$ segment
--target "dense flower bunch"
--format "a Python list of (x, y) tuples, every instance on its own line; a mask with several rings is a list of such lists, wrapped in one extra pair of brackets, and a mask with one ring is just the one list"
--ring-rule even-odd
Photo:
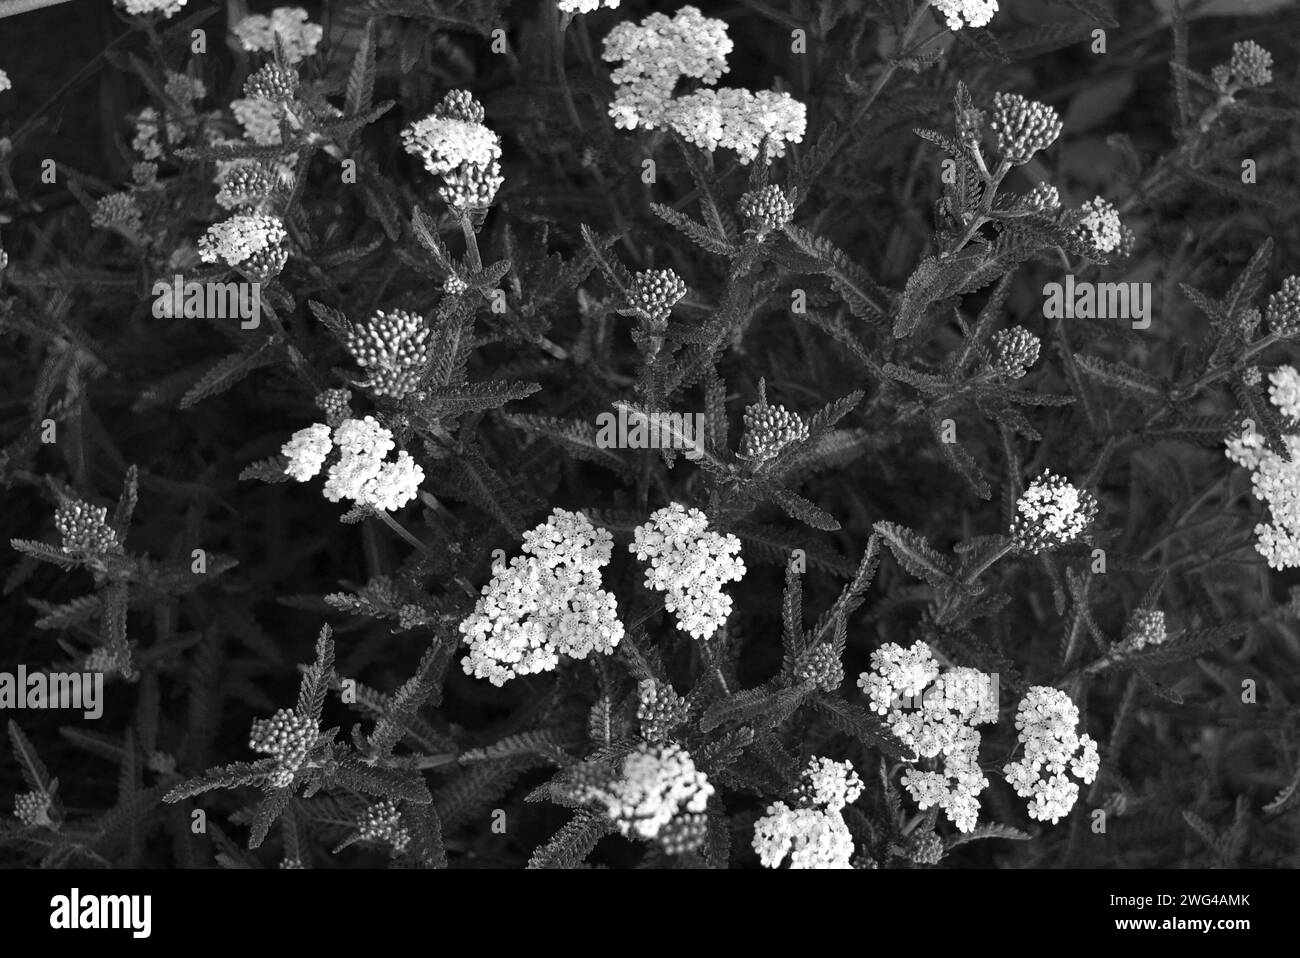
[(1024, 752), (1019, 760), (1008, 763), (1003, 770), (1007, 781), (1020, 797), (1031, 799), (1028, 809), (1029, 818), (1055, 823), (1070, 812), (1078, 798), (1079, 785), (1066, 774), (1067, 769), (1086, 785), (1094, 780), (1100, 765), (1096, 743), (1086, 734), (1078, 734), (1079, 711), (1067, 694), (1053, 687), (1033, 686), (1019, 703), (1015, 723)]
[(130, 15), (137, 16), (156, 14), (160, 15), (164, 18), (170, 18), (180, 11), (186, 4), (187, 0), (115, 0), (116, 5)]
[(263, 97), (243, 97), (231, 101), (230, 106), (233, 115), (243, 128), (245, 138), (257, 146), (276, 146), (282, 143), (282, 133), (280, 127), (280, 119), (283, 114), (282, 106), (271, 100)]
[(1036, 153), (1047, 149), (1062, 133), (1062, 123), (1057, 112), (1051, 107), (1016, 94), (998, 92), (994, 98), (994, 109), (991, 127), (995, 134), (1000, 153), (1010, 164), (1019, 166), (1029, 162)]
[(760, 241), (773, 231), (783, 229), (793, 218), (794, 210), (793, 206), (783, 190), (775, 184), (769, 184), (759, 189), (742, 194), (737, 205), (737, 210), (745, 222), (746, 228), (754, 232)]
[(638, 25), (624, 22), (616, 26), (605, 38), (603, 59), (622, 64), (611, 72), (617, 92), (608, 112), (619, 129), (672, 129), (689, 142), (711, 152), (723, 146), (736, 152), (742, 164), (753, 162), (765, 142), (765, 158), (784, 156), (786, 144), (802, 142), (806, 128), (806, 106), (784, 93), (738, 89), (702, 89), (677, 97), (673, 93), (681, 78), (695, 79), (711, 88), (728, 69), (726, 59), (733, 47), (724, 21), (704, 17), (696, 7), (686, 5), (671, 19), (661, 13), (651, 14)]
[(1270, 567), (1279, 570), (1300, 566), (1300, 420), (1300, 373), (1292, 366), (1282, 366), (1270, 373), (1269, 399), (1287, 421), (1289, 430), (1282, 438), (1290, 458), (1284, 458), (1268, 448), (1260, 431), (1252, 427), (1225, 440), (1226, 456), (1251, 472), (1253, 496), (1268, 507), (1270, 520), (1255, 525), (1256, 549), (1267, 561)]
[(602, 8), (615, 9), (619, 7), (621, 0), (558, 0), (557, 6), (561, 12), (569, 14), (583, 14), (590, 13)]
[(1015, 517), (1011, 526), (1011, 533), (1017, 548), (1034, 554), (1071, 543), (1083, 536), (1096, 517), (1099, 505), (1095, 497), (1048, 470), (1041, 474), (1017, 500)]
[(1283, 282), (1278, 291), (1270, 295), (1265, 314), (1269, 330), (1276, 335), (1287, 335), (1300, 330), (1300, 276), (1289, 276)]
[(323, 495), (332, 502), (348, 499), (380, 511), (390, 511), (400, 508), (415, 498), (424, 479), (424, 471), (405, 450), (399, 452), (396, 460), (389, 461), (384, 457), (396, 447), (392, 433), (369, 415), (361, 419), (346, 419), (332, 429), (326, 424), (315, 424), (298, 431), (282, 446), (281, 453), (286, 459), (285, 473), (299, 482), (308, 481), (319, 473), (336, 444), (341, 456), (329, 469)]
[(387, 312), (379, 309), (368, 323), (356, 327), (348, 333), (345, 344), (359, 365), (368, 369), (370, 377), (363, 385), (377, 395), (400, 399), (415, 390), (423, 372), (432, 355), (429, 330), (420, 316), (398, 309)]
[(500, 173), (501, 142), (499, 136), (484, 125), (484, 107), (465, 90), (453, 90), (448, 93), (430, 115), (405, 127), (401, 133), (404, 150), (420, 158), (429, 173), (443, 177), (444, 184), (439, 191), (440, 198), (455, 210), (481, 209), (490, 206), (504, 180)]
[(1234, 43), (1232, 57), (1228, 63), (1216, 66), (1211, 72), (1212, 78), (1223, 95), (1230, 96), (1240, 90), (1265, 86), (1272, 82), (1273, 57), (1267, 50), (1254, 41), (1248, 40)]
[(1164, 611), (1156, 609), (1137, 609), (1127, 619), (1124, 629), (1124, 646), (1134, 651), (1150, 646), (1163, 644), (1167, 637)]
[(255, 14), (244, 17), (231, 30), (244, 50), (252, 52), (273, 51), (278, 36), (288, 63), (295, 64), (314, 54), (323, 36), (323, 27), (309, 21), (306, 9), (295, 7), (278, 7), (273, 10), (270, 16)]
[(710, 152), (722, 147), (735, 151), (742, 165), (746, 165), (758, 157), (760, 148), (765, 146), (765, 159), (784, 156), (787, 143), (801, 143), (806, 131), (806, 106), (785, 93), (728, 88), (705, 89), (674, 99), (664, 112), (666, 124), (690, 143)]
[(132, 195), (126, 191), (106, 195), (98, 200), (91, 219), (94, 226), (98, 228), (115, 230), (129, 237), (137, 237), (143, 229), (142, 214)]
[(6, 72), (2, 69), (0, 69), (0, 92), (4, 92), (12, 89), (12, 82)]
[(935, 0), (934, 7), (945, 19), (950, 30), (956, 31), (968, 27), (983, 27), (989, 23), (999, 8), (998, 0)]
[(1024, 327), (1017, 326), (998, 331), (991, 339), (992, 355), (992, 366), (1000, 374), (1010, 379), (1018, 379), (1024, 376), (1029, 368), (1037, 362), (1042, 344), (1039, 338)]
[(925, 760), (932, 765), (942, 758), (942, 768), (909, 767), (901, 781), (921, 810), (939, 806), (961, 832), (973, 831), (979, 814), (979, 794), (989, 785), (979, 766), (980, 733), (975, 726), (997, 722), (998, 708), (996, 685), (992, 677), (972, 668), (958, 667), (942, 672), (929, 647), (919, 641), (908, 649), (891, 642), (872, 652), (872, 671), (860, 674), (858, 685), (867, 695), (872, 709), (883, 717), (897, 739), (916, 754), (914, 761)]
[(673, 503), (652, 513), (647, 523), (636, 527), (629, 549), (641, 562), (650, 561), (645, 586), (665, 593), (665, 608), (675, 615), (678, 628), (698, 639), (709, 638), (722, 626), (731, 612), (732, 598), (721, 590), (726, 582), (740, 580), (746, 572), (744, 562), (738, 556), (741, 544), (733, 534), (722, 535), (708, 529), (708, 518), (700, 510)]
[(278, 217), (265, 213), (251, 212), (236, 214), (219, 223), (212, 225), (198, 242), (199, 256), (204, 262), (213, 263), (220, 262), (230, 266), (238, 266), (255, 254), (277, 250), (288, 236), (283, 223)]
[(396, 853), (404, 851), (410, 840), (409, 830), (402, 824), (398, 802), (391, 799), (384, 799), (368, 807), (363, 814), (358, 826), (358, 837), (362, 840), (389, 844)]
[(603, 60), (622, 63), (610, 73), (618, 90), (609, 112), (619, 129), (662, 128), (675, 87), (682, 78), (694, 79), (711, 86), (729, 69), (725, 58), (734, 49), (724, 21), (704, 17), (698, 8), (685, 5), (671, 18), (661, 13), (650, 14), (638, 26), (627, 21), (616, 25), (604, 39)]
[(688, 713), (687, 701), (675, 692), (670, 685), (647, 678), (638, 684), (638, 703), (636, 715), (640, 724), (642, 735), (648, 742), (659, 742), (665, 740), (672, 731), (686, 720)]
[(49, 814), (52, 804), (50, 796), (42, 791), (31, 791), (16, 796), (14, 803), (14, 815), (25, 825), (31, 827), (48, 827), (54, 824)]
[(767, 868), (778, 868), (788, 857), (791, 869), (850, 869), (855, 844), (842, 815), (843, 808), (857, 799), (863, 788), (863, 783), (849, 762), (838, 762), (822, 757), (813, 757), (802, 773), (798, 804), (793, 808), (783, 802), (773, 803), (755, 824), (752, 845), (762, 865)]
[(593, 526), (583, 514), (556, 508), (547, 521), (524, 534), (523, 556), (513, 558), (508, 566), (497, 568), (471, 613), (458, 627), (470, 652), (461, 664), (466, 673), (500, 686), (513, 677), (555, 669), (562, 655), (582, 660), (593, 652), (608, 654), (618, 645), (624, 634), (613, 595), (603, 589), (600, 569), (610, 561), (613, 537), (605, 530)]
[(70, 499), (61, 502), (55, 511), (54, 520), (56, 528), (62, 539), (62, 551), (69, 554), (85, 554), (96, 555), (120, 551), (120, 544), (116, 533), (107, 522), (107, 507), (97, 507), (80, 500)]
[[(591, 783), (576, 795), (580, 801), (601, 805), (604, 813), (622, 835), (648, 840), (662, 839), (666, 830), (676, 852), (689, 850), (703, 838), (702, 826), (709, 797), (715, 793), (704, 772), (697, 769), (689, 753), (678, 745), (647, 745), (639, 747), (625, 758), (618, 775), (600, 783)], [(685, 833), (694, 836), (696, 840), (683, 846), (681, 838)]]
[(313, 720), (287, 708), (276, 711), (272, 717), (254, 722), (250, 733), (249, 746), (251, 750), (269, 755), (276, 763), (268, 778), (268, 783), (273, 787), (285, 787), (291, 783), (320, 738), (319, 729)]
[(1133, 232), (1121, 221), (1118, 210), (1113, 204), (1099, 195), (1081, 206), (1084, 215), (1076, 229), (1076, 235), (1100, 254), (1108, 254), (1118, 251), (1122, 253), (1133, 245)]

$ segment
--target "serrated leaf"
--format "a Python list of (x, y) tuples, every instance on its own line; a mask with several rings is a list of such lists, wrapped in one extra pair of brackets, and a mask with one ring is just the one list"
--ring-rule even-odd
[(906, 527), (887, 521), (879, 521), (872, 527), (882, 537), (899, 563), (911, 574), (937, 587), (952, 584), (952, 569), (950, 560), (935, 550), (923, 536)]

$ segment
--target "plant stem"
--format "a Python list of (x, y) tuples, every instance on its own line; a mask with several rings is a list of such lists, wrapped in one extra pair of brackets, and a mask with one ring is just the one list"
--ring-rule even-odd
[(565, 68), (566, 36), (568, 26), (572, 18), (572, 14), (561, 12), (556, 5), (552, 19), (555, 68), (563, 98), (571, 121), (579, 134), (586, 134), (573, 98)]

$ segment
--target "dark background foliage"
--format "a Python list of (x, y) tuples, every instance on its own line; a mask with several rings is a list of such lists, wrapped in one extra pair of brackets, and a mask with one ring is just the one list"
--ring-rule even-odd
[[(398, 689), (432, 646), (440, 690), (420, 713), (443, 746), (424, 770), (452, 866), (522, 866), (571, 813), (524, 797), (554, 773), (541, 751), (526, 749), (468, 763), (456, 755), (524, 734), (578, 757), (590, 751), (587, 713), (603, 699), (626, 714), (634, 689), (622, 658), (576, 664), (494, 688), (460, 672), (453, 630), (498, 549), (516, 555), (519, 536), (555, 506), (584, 509), (620, 543), (606, 577), (628, 622), (652, 605), (624, 545), (634, 524), (672, 499), (713, 508), (782, 545), (764, 550), (745, 536), (748, 572), (711, 662), (663, 616), (650, 616), (635, 641), (655, 647), (682, 690), (716, 665), (738, 689), (767, 683), (782, 667), (780, 601), (788, 549), (809, 550), (803, 602), (810, 622), (834, 602), (881, 520), (912, 527), (944, 554), (966, 537), (1004, 533), (1014, 486), (1045, 467), (1088, 481), (1103, 503), (1097, 535), (1111, 562), (1082, 604), (1065, 577), (1086, 567), (1088, 550), (1000, 564), (989, 577), (1008, 603), (988, 616), (938, 623), (934, 590), (886, 555), (863, 604), (847, 624), (844, 696), (880, 642), (927, 640), (957, 662), (999, 672), (1006, 689), (1078, 679), (1060, 660), (1082, 606), (1097, 626), (1081, 661), (1097, 661), (1153, 586), (1175, 634), (1224, 627), (1223, 637), (1179, 661), (1101, 672), (1079, 687), (1085, 726), (1103, 746), (1103, 775), (1066, 822), (1039, 827), (1000, 780), (985, 793), (983, 819), (1031, 830), (1033, 840), (975, 842), (952, 851), (954, 866), (1296, 865), (1295, 803), (1263, 811), (1296, 778), (1300, 637), (1286, 598), (1293, 575), (1271, 573), (1245, 544), (1261, 511), (1220, 445), (1239, 407), (1224, 387), (1170, 402), (1184, 348), (1207, 334), (1181, 283), (1222, 298), (1268, 239), (1273, 247), (1253, 304), (1300, 267), (1298, 21), (1294, 6), (1238, 17), (1222, 2), (1185, 22), (1187, 67), (1204, 74), (1229, 58), (1234, 40), (1255, 39), (1274, 53), (1273, 118), (1231, 116), (1200, 140), (1192, 174), (1160, 177), (1181, 144), (1167, 3), (1009, 0), (988, 31), (965, 31), (937, 63), (898, 69), (863, 120), (850, 120), (882, 70), (906, 2), (698, 3), (731, 27), (730, 85), (784, 89), (809, 106), (809, 136), (773, 169), (773, 182), (794, 184), (818, 149), (843, 138), (809, 182), (794, 223), (831, 242), (885, 290), (900, 291), (934, 246), (942, 152), (912, 129), (950, 130), (958, 80), (986, 107), (994, 91), (1013, 90), (1054, 106), (1065, 120), (1062, 140), (1007, 181), (1012, 192), (1049, 180), (1070, 208), (1102, 193), (1118, 205), (1138, 238), (1132, 259), (1087, 275), (1154, 283), (1155, 315), (1148, 331), (1108, 321), (1056, 324), (1042, 317), (1042, 286), (1063, 273), (1059, 255), (1036, 256), (1012, 272), (997, 326), (1024, 325), (1044, 339), (1043, 358), (1025, 387), (1077, 401), (1022, 409), (1042, 438), (1016, 436), (969, 404), (948, 412), (991, 493), (985, 500), (952, 469), (928, 422), (934, 400), (880, 371), (886, 362), (932, 372), (962, 344), (953, 309), (973, 322), (993, 285), (933, 305), (911, 338), (846, 313), (824, 271), (802, 276), (766, 265), (762, 297), (716, 357), (735, 448), (743, 410), (759, 392), (806, 416), (859, 389), (866, 395), (839, 425), (836, 453), (808, 471), (797, 490), (838, 522), (836, 531), (814, 531), (770, 503), (727, 500), (706, 469), (629, 452), (623, 476), (578, 458), (516, 417), (593, 418), (636, 383), (639, 356), (608, 285), (587, 261), (580, 288), (537, 299), (546, 254), (584, 263), (582, 227), (622, 236), (606, 250), (631, 270), (674, 268), (691, 289), (673, 318), (702, 325), (718, 311), (729, 269), (651, 212), (650, 200), (697, 215), (695, 182), (672, 141), (616, 131), (604, 113), (611, 91), (599, 41), (614, 23), (655, 9), (637, 2), (574, 21), (565, 64), (583, 130), (575, 129), (557, 86), (549, 3), (404, 1), (306, 5), (327, 39), (306, 73), (341, 95), (368, 17), (380, 42), (374, 100), (396, 104), (358, 135), (362, 184), (345, 184), (324, 152), (312, 158), (297, 231), (309, 242), (286, 267), (282, 334), (305, 366), (279, 359), (196, 403), (182, 400), (218, 359), (249, 345), (229, 324), (154, 319), (147, 290), (168, 252), (223, 215), (212, 201), (211, 162), (164, 162), (167, 202), (146, 224), (159, 243), (146, 253), (91, 225), (87, 204), (130, 180), (132, 116), (151, 99), (129, 56), (178, 69), (190, 59), (175, 37), (154, 49), (103, 1), (79, 0), (0, 22), (0, 63), (16, 87), (0, 96), (0, 134), (10, 138), (0, 232), (12, 263), (0, 286), (2, 539), (57, 541), (51, 518), (60, 488), (110, 508), (134, 464), (140, 489), (127, 549), (185, 569), (196, 547), (239, 563), (179, 594), (136, 595), (126, 628), (141, 657), (141, 680), (109, 684), (103, 720), (73, 725), (60, 713), (14, 715), (54, 776), (68, 822), (92, 822), (79, 864), (211, 866), (217, 857), (274, 866), (286, 840), (276, 832), (260, 852), (242, 851), (252, 789), (209, 793), (202, 801), (217, 829), (193, 836), (181, 808), (158, 801), (170, 779), (142, 765), (153, 748), (175, 756), (179, 776), (248, 757), (249, 723), (292, 701), (322, 622), (333, 626), (339, 672), (386, 694)], [(360, 319), (379, 306), (434, 311), (443, 277), (410, 226), (414, 206), (431, 215), (455, 256), (463, 251), (457, 224), (442, 213), (431, 178), (400, 148), (399, 131), (453, 88), (471, 89), (504, 142), (504, 186), (478, 237), (486, 262), (509, 258), (507, 315), (479, 311), (469, 379), (535, 380), (542, 390), (501, 408), (448, 418), (445, 440), (417, 445), (437, 508), (409, 508), (402, 519), (432, 550), (423, 558), (379, 523), (344, 524), (316, 487), (239, 479), (318, 415), (308, 383), (340, 385), (351, 361), (306, 305), (312, 299)], [(0, 612), (0, 670), (75, 661), (102, 638), (95, 619), (40, 629), (42, 614), (91, 591), (91, 578), (11, 554)], [(888, 832), (876, 752), (804, 707), (778, 729), (787, 754), (852, 758), (868, 783), (861, 835)], [(250, 63), (224, 46), (225, 7), (193, 1), (173, 23), (203, 13), (210, 53), (197, 59), (214, 110), (236, 96)], [(294, 820), (313, 866), (383, 865), (381, 848), (328, 853), (357, 809), (343, 800)], [(358, 592), (380, 575), (394, 578), (407, 602), (427, 599), (437, 625), (404, 630), (394, 616), (344, 613), (323, 596)], [(1074, 352), (1137, 366), (1161, 381), (1161, 394), (1145, 402), (1078, 376)], [(748, 826), (779, 788), (727, 790), (733, 864), (753, 866)], [(749, 174), (720, 151), (714, 165), (720, 201), (735, 205)], [(609, 836), (590, 860), (632, 865), (642, 848)], [(30, 865), (49, 851), (14, 839), (0, 854)], [(24, 790), (16, 761), (0, 763), (0, 798)], [(789, 312), (791, 289), (807, 289), (817, 323)], [(349, 731), (360, 716), (331, 700), (326, 723)], [(1091, 30), (1112, 17), (1104, 56), (1089, 52)], [(1260, 184), (1239, 186), (1240, 157), (1258, 161)], [(698, 383), (680, 393), (673, 408), (704, 408)], [(1115, 810), (1104, 836), (1089, 830), (1092, 808)], [(39, 423), (56, 416), (61, 440), (41, 445)], [(1176, 434), (1195, 415), (1215, 421), (1197, 436)], [(789, 52), (793, 27), (808, 29), (808, 53)], [(1285, 343), (1261, 361), (1267, 368), (1295, 357)], [(39, 182), (44, 157), (58, 162), (57, 183)], [(1241, 703), (1242, 679), (1258, 682), (1258, 703)], [(507, 55), (490, 50), (495, 27), (510, 37)], [(642, 159), (654, 156), (658, 181), (641, 182)], [(505, 834), (490, 830), (493, 809), (506, 811)], [(1164, 433), (1147, 420), (1169, 404)]]

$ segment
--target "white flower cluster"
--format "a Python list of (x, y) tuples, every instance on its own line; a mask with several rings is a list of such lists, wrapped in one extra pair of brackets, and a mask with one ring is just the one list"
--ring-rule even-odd
[(486, 166), (501, 157), (500, 137), (483, 124), (451, 116), (428, 116), (409, 125), (402, 130), (402, 141), (407, 152), (421, 157), (427, 170), (433, 175), (444, 175), (464, 164)]
[(849, 869), (855, 845), (842, 814), (844, 807), (856, 800), (863, 790), (863, 783), (849, 762), (838, 762), (822, 757), (813, 757), (803, 771), (799, 794), (801, 803), (793, 808), (782, 802), (773, 803), (755, 824), (752, 845), (764, 868), (778, 868), (789, 856), (791, 869)]
[(595, 528), (584, 515), (556, 508), (546, 522), (524, 534), (524, 554), (497, 568), (470, 615), (458, 626), (470, 650), (462, 665), (466, 673), (500, 686), (513, 677), (555, 669), (562, 654), (582, 660), (592, 652), (609, 653), (624, 637), (614, 596), (601, 588), (601, 568), (608, 563), (612, 553), (612, 537), (607, 530)]
[(939, 806), (961, 832), (973, 830), (979, 813), (979, 794), (989, 785), (977, 762), (981, 736), (974, 726), (997, 722), (998, 706), (995, 679), (973, 668), (957, 667), (941, 672), (927, 644), (918, 641), (909, 650), (891, 642), (874, 651), (871, 658), (872, 671), (860, 674), (858, 685), (868, 697), (873, 710), (884, 717), (894, 735), (917, 754), (915, 760), (943, 758), (942, 770), (911, 768), (902, 776), (903, 785), (922, 810)]
[(243, 128), (245, 137), (258, 146), (269, 146), (280, 145), (282, 141), (280, 123), (281, 107), (273, 101), (265, 98), (250, 98), (246, 97), (232, 100), (230, 105), (232, 112)]
[(801, 792), (807, 804), (822, 808), (832, 812), (840, 812), (846, 805), (850, 804), (860, 796), (865, 786), (849, 761), (838, 762), (825, 757), (812, 757), (803, 772)]
[(301, 483), (318, 475), (334, 446), (339, 446), (340, 458), (329, 470), (324, 489), (324, 496), (334, 503), (344, 498), (384, 511), (396, 510), (414, 499), (424, 478), (424, 471), (405, 450), (399, 452), (396, 460), (388, 462), (385, 458), (395, 447), (392, 433), (369, 415), (363, 419), (346, 419), (331, 432), (329, 425), (317, 423), (298, 431), (282, 447), (281, 452), (288, 460), (285, 473)]
[(1274, 406), (1287, 418), (1293, 420), (1300, 420), (1300, 372), (1290, 365), (1280, 367), (1269, 374), (1269, 397)]
[(3, 92), (12, 89), (12, 83), (7, 73), (2, 69), (0, 69), (0, 92)]
[(295, 64), (314, 54), (323, 35), (323, 29), (320, 25), (309, 22), (306, 9), (295, 7), (278, 7), (273, 10), (270, 16), (255, 14), (244, 17), (231, 29), (245, 51), (273, 51), (275, 38), (278, 34), (288, 64)]
[(948, 28), (955, 31), (968, 27), (983, 27), (989, 23), (999, 8), (998, 0), (934, 0), (935, 9), (946, 19)]
[(736, 152), (743, 166), (757, 158), (762, 142), (767, 138), (767, 158), (784, 156), (787, 142), (801, 142), (806, 129), (806, 107), (787, 93), (724, 88), (700, 90), (672, 101), (666, 111), (666, 124), (688, 141), (710, 152), (721, 146)]
[(557, 5), (560, 11), (571, 15), (591, 13), (603, 7), (610, 9), (617, 9), (620, 5), (621, 0), (558, 0)]
[(1073, 542), (1083, 535), (1096, 517), (1098, 506), (1096, 497), (1048, 470), (1034, 480), (1016, 502), (1016, 515), (1011, 526), (1011, 533), (1018, 547), (1035, 554), (1044, 550)]
[[(146, 107), (138, 114), (132, 147), (144, 160), (158, 160), (164, 155), (160, 139), (160, 119), (157, 110), (152, 107)], [(183, 126), (169, 119), (166, 124), (168, 141), (171, 146), (176, 147), (185, 138), (185, 130)]]
[(1078, 236), (1101, 253), (1109, 253), (1119, 249), (1123, 241), (1124, 231), (1117, 208), (1101, 196), (1097, 196), (1080, 208), (1087, 213), (1077, 228)]
[(199, 255), (202, 262), (213, 263), (222, 262), (230, 266), (238, 265), (255, 254), (280, 246), (287, 236), (282, 220), (278, 217), (258, 212), (237, 214), (209, 227), (205, 235), (198, 240)]
[(160, 14), (165, 18), (170, 18), (182, 9), (186, 4), (187, 0), (115, 0), (116, 5), (130, 15)]
[(624, 759), (619, 776), (603, 783), (589, 785), (576, 796), (580, 801), (598, 803), (604, 807), (604, 812), (623, 835), (649, 840), (659, 837), (661, 831), (674, 819), (703, 814), (714, 789), (703, 772), (697, 769), (689, 753), (678, 745), (643, 745)]
[(1300, 567), (1300, 421), (1300, 373), (1293, 366), (1283, 366), (1269, 374), (1269, 396), (1272, 403), (1287, 420), (1292, 430), (1282, 437), (1290, 459), (1285, 459), (1268, 448), (1260, 431), (1254, 427), (1225, 440), (1226, 454), (1233, 462), (1252, 471), (1252, 490), (1256, 499), (1268, 506), (1271, 522), (1257, 524), (1254, 531), (1257, 538), (1256, 549), (1267, 561), (1270, 567), (1277, 570)]
[(663, 127), (665, 110), (671, 103), (674, 88), (683, 77), (699, 80), (710, 87), (729, 69), (725, 58), (734, 49), (724, 21), (703, 16), (698, 7), (684, 6), (671, 18), (662, 13), (652, 13), (639, 24), (624, 22), (615, 26), (605, 38), (602, 58), (609, 62), (622, 62), (610, 75), (618, 90), (609, 111), (619, 129), (658, 128)]
[(1045, 686), (1032, 686), (1019, 704), (1015, 721), (1024, 753), (1021, 759), (1007, 764), (1003, 770), (1007, 781), (1020, 797), (1031, 799), (1028, 809), (1029, 818), (1056, 823), (1071, 811), (1078, 797), (1079, 785), (1065, 774), (1067, 769), (1086, 785), (1094, 780), (1100, 765), (1096, 743), (1089, 735), (1077, 733), (1079, 714), (1077, 708), (1064, 691)]
[(727, 57), (734, 48), (724, 21), (703, 16), (698, 8), (686, 5), (671, 18), (661, 13), (651, 14), (638, 24), (626, 22), (617, 25), (604, 39), (603, 60), (621, 63), (610, 75), (618, 90), (608, 112), (618, 129), (673, 129), (687, 140), (711, 152), (722, 146), (736, 151), (743, 165), (755, 159), (764, 136), (768, 138), (767, 156), (783, 156), (787, 142), (801, 142), (806, 129), (806, 106), (785, 94), (763, 91), (756, 93), (744, 89), (701, 90), (676, 98), (673, 91), (684, 77), (713, 87), (728, 68)]
[(721, 535), (708, 529), (708, 518), (700, 510), (673, 503), (651, 514), (647, 523), (636, 527), (629, 549), (639, 560), (651, 562), (645, 581), (645, 586), (665, 593), (665, 608), (675, 615), (678, 628), (698, 639), (710, 638), (723, 624), (732, 610), (732, 598), (721, 590), (727, 581), (740, 581), (746, 570), (743, 560), (737, 557), (742, 543), (732, 534)]
[(283, 444), (281, 452), (290, 460), (284, 471), (295, 480), (301, 482), (308, 481), (320, 472), (333, 446), (330, 427), (325, 424), (314, 424), (296, 432), (287, 443)]
[(752, 844), (762, 866), (768, 868), (779, 868), (788, 856), (790, 869), (850, 869), (854, 846), (853, 838), (841, 814), (821, 809), (805, 807), (791, 808), (781, 801), (768, 808), (766, 814), (755, 823)]

